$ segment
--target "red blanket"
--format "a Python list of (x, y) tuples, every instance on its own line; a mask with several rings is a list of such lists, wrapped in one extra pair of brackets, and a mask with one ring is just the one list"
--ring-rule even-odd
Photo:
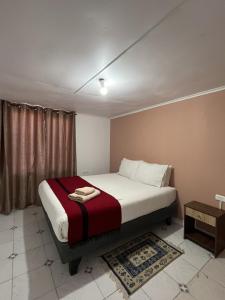
[(73, 201), (68, 198), (68, 194), (73, 193), (76, 188), (87, 186), (95, 187), (86, 181), (78, 176), (68, 177), (53, 179), (48, 179), (47, 182), (57, 197), (64, 209), (68, 217), (69, 228), (68, 229), (68, 242), (70, 246), (75, 245), (78, 241), (85, 240), (90, 237), (102, 234), (120, 228), (121, 222), (121, 207), (118, 201), (113, 197), (103, 191), (99, 195), (83, 204)]

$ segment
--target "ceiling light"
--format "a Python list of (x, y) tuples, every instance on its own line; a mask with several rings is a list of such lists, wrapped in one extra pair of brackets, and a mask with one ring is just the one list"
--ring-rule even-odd
[(99, 79), (100, 89), (101, 96), (102, 94), (103, 96), (108, 94), (108, 88), (107, 90), (105, 79), (101, 78)]

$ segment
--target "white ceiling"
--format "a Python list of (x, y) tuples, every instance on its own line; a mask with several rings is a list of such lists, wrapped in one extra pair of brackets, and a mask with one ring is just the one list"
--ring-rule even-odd
[[(18, 0), (0, 0), (0, 98), (72, 110), (79, 112), (107, 116), (114, 116), (198, 92), (225, 85), (225, 0), (107, 0)], [(109, 83), (109, 94), (103, 97), (99, 93), (98, 77), (106, 78)]]

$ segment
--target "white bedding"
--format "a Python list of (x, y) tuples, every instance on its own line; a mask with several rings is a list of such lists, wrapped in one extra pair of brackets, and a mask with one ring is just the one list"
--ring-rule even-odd
[[(122, 223), (124, 223), (168, 206), (176, 199), (176, 192), (175, 188), (169, 187), (157, 187), (148, 185), (128, 179), (115, 173), (110, 174), (106, 174), (89, 176), (81, 176), (85, 180), (104, 191), (116, 198), (120, 203), (122, 211)], [(68, 236), (68, 219), (64, 209), (46, 181), (42, 181), (39, 186), (39, 194), (43, 205), (47, 213), (57, 237), (60, 241), (64, 242), (68, 241), (67, 234)]]

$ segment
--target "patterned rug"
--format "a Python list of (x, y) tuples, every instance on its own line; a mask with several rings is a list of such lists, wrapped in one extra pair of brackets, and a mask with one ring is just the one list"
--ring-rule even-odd
[(122, 245), (103, 255), (102, 257), (120, 281), (126, 290), (128, 294), (132, 294), (155, 275), (183, 253), (182, 252), (161, 239), (157, 236), (152, 233), (147, 233)]

